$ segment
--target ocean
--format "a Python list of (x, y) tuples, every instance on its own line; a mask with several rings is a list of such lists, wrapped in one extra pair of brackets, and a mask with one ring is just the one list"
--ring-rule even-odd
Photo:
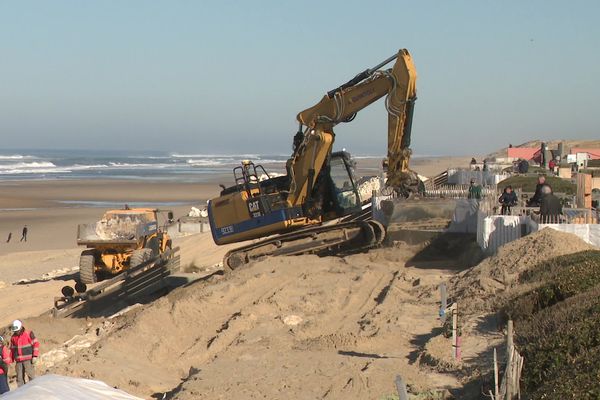
[(122, 152), (65, 150), (0, 150), (0, 180), (26, 180), (53, 179), (57, 180), (76, 179), (114, 179), (159, 180), (175, 179), (184, 182), (203, 182), (213, 174), (230, 173), (234, 167), (240, 165), (241, 160), (250, 159), (256, 163), (268, 166), (267, 171), (280, 172), (289, 155), (235, 154), (228, 155), (216, 154), (197, 154), (145, 152), (126, 153)]

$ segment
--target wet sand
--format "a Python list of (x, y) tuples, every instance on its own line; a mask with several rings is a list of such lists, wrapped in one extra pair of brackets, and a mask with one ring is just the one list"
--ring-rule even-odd
[[(106, 209), (122, 207), (126, 204), (136, 205), (143, 204), (153, 207), (173, 210), (176, 217), (187, 214), (192, 206), (203, 207), (208, 199), (218, 194), (220, 189), (216, 183), (189, 183), (94, 180), (95, 181), (38, 181), (4, 182), (0, 183), (0, 255), (15, 252), (71, 248), (76, 247), (76, 230), (78, 224), (92, 222), (98, 219)], [(27, 242), (20, 242), (22, 229), (26, 224), (28, 228)], [(11, 231), (12, 237), (10, 243), (5, 242)]]

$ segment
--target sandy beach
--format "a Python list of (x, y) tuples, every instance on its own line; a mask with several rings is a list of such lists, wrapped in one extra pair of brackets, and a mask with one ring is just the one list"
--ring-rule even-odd
[[(16, 252), (71, 248), (75, 246), (77, 224), (93, 222), (98, 219), (107, 208), (122, 208), (126, 204), (142, 203), (155, 207), (173, 210), (177, 217), (187, 214), (192, 206), (203, 207), (208, 199), (218, 194), (219, 188), (216, 183), (201, 184), (161, 182), (119, 181), (115, 180), (97, 181), (34, 181), (6, 182), (0, 183), (0, 255)], [(27, 242), (20, 242), (22, 227), (28, 225), (28, 235)], [(9, 232), (12, 232), (11, 242), (6, 243)]]

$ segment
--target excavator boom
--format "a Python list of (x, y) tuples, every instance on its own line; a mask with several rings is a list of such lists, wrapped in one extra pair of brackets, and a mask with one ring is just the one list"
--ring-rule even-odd
[[(405, 189), (414, 187), (414, 174), (409, 170), (411, 125), (416, 95), (416, 70), (411, 56), (406, 49), (402, 49), (398, 53), (379, 64), (374, 68), (365, 70), (349, 81), (337, 88), (330, 91), (315, 105), (301, 112), (297, 116), (298, 122), (312, 130), (331, 132), (334, 126), (342, 122), (350, 122), (359, 111), (367, 107), (374, 102), (387, 95), (385, 105), (388, 112), (388, 145), (386, 162), (388, 186)], [(378, 69), (396, 59), (393, 69), (383, 70)]]

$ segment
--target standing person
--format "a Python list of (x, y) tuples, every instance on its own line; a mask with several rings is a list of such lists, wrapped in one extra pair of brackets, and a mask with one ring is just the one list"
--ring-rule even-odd
[(542, 196), (542, 188), (545, 184), (545, 176), (542, 175), (538, 177), (538, 183), (537, 183), (534, 195), (527, 203), (528, 208), (529, 207), (538, 207), (540, 204)]
[(508, 185), (504, 190), (502, 194), (499, 198), (499, 202), (501, 205), (501, 215), (511, 215), (511, 207), (515, 206), (518, 202), (518, 198), (515, 192), (513, 191), (512, 186)]
[(468, 193), (468, 199), (472, 199), (481, 200), (482, 194), (482, 190), (481, 186), (477, 185), (474, 178), (471, 178)]
[(476, 170), (477, 168), (477, 162), (475, 158), (473, 157), (470, 162), (470, 169), (472, 170)]
[(7, 243), (9, 243), (12, 237), (12, 232), (9, 232), (6, 242)]
[(559, 223), (559, 216), (562, 215), (562, 206), (560, 200), (557, 196), (553, 194), (552, 189), (549, 185), (544, 185), (541, 190), (542, 196), (540, 202), (540, 207), (541, 223)]
[(21, 242), (23, 241), (27, 242), (27, 240), (28, 228), (26, 224), (23, 228), (22, 232), (22, 236), (20, 240)]
[(10, 350), (6, 345), (5, 347), (4, 338), (0, 336), (0, 389), (0, 395), (10, 391), (8, 383), (8, 365), (12, 363), (12, 358)]
[(21, 321), (19, 320), (14, 320), (12, 326), (12, 330), (13, 334), (11, 338), (11, 344), (12, 358), (16, 364), (17, 385), (21, 386), (25, 384), (25, 375), (28, 375), (29, 381), (35, 378), (35, 366), (39, 353), (39, 343), (33, 332), (25, 330)]
[(528, 161), (524, 160), (520, 160), (518, 164), (518, 172), (522, 174), (528, 173), (529, 165)]

